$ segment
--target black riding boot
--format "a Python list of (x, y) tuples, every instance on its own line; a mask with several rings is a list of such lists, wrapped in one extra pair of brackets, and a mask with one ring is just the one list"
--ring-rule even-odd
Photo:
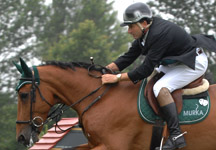
[[(169, 137), (165, 144), (163, 146), (162, 150), (173, 150), (185, 147), (186, 145), (186, 143), (183, 134), (181, 132), (179, 125), (178, 115), (177, 110), (175, 103), (171, 103), (165, 106), (161, 107), (164, 118), (166, 120), (169, 132)], [(158, 147), (154, 150), (159, 150), (160, 148)]]

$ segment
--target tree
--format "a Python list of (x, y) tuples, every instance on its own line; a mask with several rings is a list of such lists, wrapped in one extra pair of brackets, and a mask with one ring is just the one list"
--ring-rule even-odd
[(62, 36), (59, 42), (49, 49), (49, 59), (51, 58), (55, 60), (68, 61), (82, 61), (89, 60), (90, 55), (91, 56), (95, 56), (95, 60), (103, 64), (107, 63), (110, 58), (109, 52), (110, 46), (111, 45), (108, 41), (106, 35), (100, 35), (100, 34), (93, 21), (87, 20), (84, 22), (79, 24), (78, 29), (74, 29), (70, 34), (69, 36)]
[(29, 1), (29, 0), (16, 1), (12, 0), (0, 0), (1, 5), (0, 6), (0, 37), (1, 35), (0, 42), (0, 68), (1, 72), (0, 81), (0, 90), (6, 87), (12, 87), (11, 82), (14, 70), (10, 70), (12, 65), (11, 60), (21, 56), (28, 60), (32, 58), (32, 54), (31, 52), (37, 44), (36, 39), (36, 34), (42, 25), (45, 17), (44, 4), (43, 6), (44, 0)]
[(161, 12), (174, 16), (168, 19), (187, 29), (188, 27), (190, 34), (204, 33), (208, 34), (207, 33), (212, 30), (213, 30), (214, 32), (215, 28), (216, 19), (214, 14), (216, 13), (216, 1), (208, 0), (207, 1), (199, 0), (193, 1), (195, 0), (183, 0), (179, 1), (165, 0), (157, 0), (154, 2), (150, 2), (149, 4), (154, 7)]
[(77, 18), (76, 22), (82, 22), (86, 20), (86, 19), (91, 20), (94, 22), (96, 27), (100, 33), (105, 35), (108, 37), (107, 39), (110, 44), (111, 44), (110, 51), (113, 56), (112, 55), (112, 60), (116, 58), (119, 54), (123, 53), (124, 51), (128, 49), (128, 43), (131, 39), (129, 37), (125, 32), (120, 26), (118, 20), (116, 19), (117, 15), (117, 11), (113, 11), (113, 1), (109, 3), (108, 2), (107, 0), (102, 1), (100, 0), (81, 0), (81, 6), (78, 10), (76, 14)]
[(53, 44), (59, 41), (61, 35), (65, 35), (69, 34), (74, 27), (75, 16), (75, 12), (78, 7), (80, 7), (80, 0), (60, 0), (62, 1), (57, 0), (53, 0), (51, 4), (46, 7), (46, 17), (47, 17), (46, 21), (43, 26), (40, 26), (43, 28), (43, 32), (39, 31), (37, 38), (38, 38), (38, 42), (40, 43), (37, 47), (36, 56), (39, 58), (43, 58), (41, 59), (47, 58), (46, 55), (48, 54), (48, 50), (50, 46), (53, 46)]
[(1, 149), (8, 150), (16, 149), (17, 150), (22, 150), (26, 149), (23, 145), (19, 144), (16, 142), (16, 138), (15, 136), (16, 130), (15, 126), (17, 109), (16, 108), (17, 106), (13, 99), (11, 99), (9, 94), (0, 93), (0, 115), (0, 123), (1, 127), (0, 138), (0, 145)]
[(80, 0), (80, 6), (76, 9), (74, 17), (73, 27), (74, 27), (70, 33), (65, 32), (65, 34), (61, 36), (60, 40), (52, 44), (53, 46), (50, 47), (48, 57), (43, 57), (45, 60), (50, 59), (61, 60), (66, 61), (70, 60), (71, 61), (88, 61), (90, 56), (94, 56), (96, 61), (101, 64), (105, 65), (105, 64), (109, 63), (120, 54), (127, 49), (129, 39), (127, 34), (123, 33), (123, 30), (119, 27), (119, 23), (116, 20), (116, 12), (112, 12), (112, 3), (107, 4), (107, 1), (93, 0)]
[[(183, 0), (179, 1), (167, 0), (158, 0), (154, 1), (150, 1), (148, 4), (153, 8), (155, 15), (162, 16), (162, 14), (170, 15), (169, 16), (169, 20), (179, 25), (184, 28), (191, 34), (197, 34), (201, 33), (206, 34), (211, 34), (214, 32), (216, 35), (215, 31), (216, 17), (215, 18), (216, 10), (216, 1), (208, 0), (205, 1), (201, 0)], [(211, 53), (207, 51), (206, 52), (209, 57), (209, 68), (208, 72), (211, 73), (216, 73), (216, 63), (215, 65), (216, 60), (215, 53)], [(215, 82), (216, 80), (216, 76), (214, 80)]]

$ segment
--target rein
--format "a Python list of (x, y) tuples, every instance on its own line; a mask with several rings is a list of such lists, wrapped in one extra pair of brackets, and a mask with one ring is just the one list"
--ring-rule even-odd
[[(63, 113), (63, 112), (79, 103), (83, 101), (88, 97), (92, 95), (98, 91), (104, 86), (102, 84), (101, 86), (97, 88), (87, 95), (77, 101), (69, 106), (65, 109), (62, 108), (65, 106), (59, 106), (60, 110), (61, 111), (52, 117), (49, 117), (46, 119), (52, 121), (54, 117), (55, 119), (56, 117), (56, 122), (55, 131), (56, 133), (60, 133), (65, 132), (71, 129), (73, 127), (67, 128), (69, 129), (64, 130), (60, 128), (58, 124), (58, 118), (57, 120), (58, 115), (60, 119), (60, 117)], [(97, 102), (101, 99), (104, 94), (108, 91), (111, 86), (111, 84), (109, 84), (106, 88), (104, 92), (91, 102), (84, 110), (79, 118), (79, 126), (84, 130), (82, 122), (82, 118), (85, 113), (86, 112)], [(107, 68), (100, 65), (91, 64), (93, 65), (89, 66), (87, 70), (88, 70), (88, 75), (95, 78), (101, 78), (101, 76), (98, 76), (91, 73), (91, 69), (96, 68), (97, 70), (96, 66), (100, 66), (98, 67), (103, 69), (100, 70), (102, 70), (102, 74), (106, 74), (108, 72), (113, 74), (115, 73), (111, 70)], [(50, 116), (57, 111), (58, 107), (56, 110), (52, 112)], [(58, 132), (56, 129), (57, 126), (59, 130), (61, 130), (61, 132)]]
[[(52, 112), (47, 118), (47, 120), (43, 123), (45, 124), (51, 121), (55, 118), (56, 118), (56, 122), (55, 131), (56, 133), (60, 133), (65, 132), (71, 129), (73, 127), (67, 128), (69, 129), (64, 130), (59, 127), (58, 123), (59, 119), (64, 112), (65, 111), (70, 108), (83, 101), (88, 97), (94, 94), (98, 91), (103, 87), (103, 85), (97, 88), (87, 95), (77, 101), (69, 106), (67, 108), (63, 109), (64, 105), (65, 104), (59, 105), (59, 107)], [(104, 92), (100, 95), (87, 106), (82, 113), (79, 119), (79, 126), (83, 128), (82, 122), (82, 118), (85, 113), (86, 112), (97, 102), (101, 99), (103, 95), (107, 92), (110, 87), (111, 86), (107, 86), (107, 87)], [(58, 132), (56, 129), (57, 126), (59, 130), (61, 130), (61, 132)], [(61, 110), (56, 114), (54, 113), (58, 110)]]
[[(90, 93), (86, 96), (82, 98), (66, 108), (67, 109), (63, 109), (63, 105), (62, 108), (61, 107), (60, 112), (56, 114), (56, 115), (46, 119), (52, 121), (53, 119), (53, 118), (57, 118), (57, 117), (62, 115), (64, 111), (65, 111), (71, 107), (72, 107), (79, 103), (83, 101), (88, 97), (92, 95), (97, 92), (97, 91), (103, 87), (103, 85), (99, 87)], [(84, 110), (81, 115), (79, 119), (79, 126), (83, 128), (82, 122), (82, 118), (85, 113), (86, 112), (97, 102), (101, 99), (104, 94), (105, 96), (105, 94), (109, 89), (112, 86), (107, 86), (107, 87), (104, 92), (91, 102)], [(60, 128), (58, 124), (58, 120), (56, 119), (56, 123), (55, 130), (56, 133), (62, 133), (67, 131), (71, 129), (73, 127), (67, 128), (69, 129), (64, 130)], [(58, 132), (56, 129), (57, 126), (59, 130), (61, 130), (61, 132)]]
[[(16, 123), (19, 124), (28, 124), (32, 126), (32, 128), (36, 130), (37, 129), (43, 125), (48, 123), (55, 119), (56, 124), (55, 128), (55, 132), (58, 133), (66, 132), (67, 131), (71, 129), (72, 127), (69, 128), (65, 130), (61, 129), (58, 124), (59, 119), (64, 112), (65, 111), (70, 108), (83, 101), (88, 97), (94, 94), (98, 91), (104, 86), (102, 85), (91, 92), (87, 95), (77, 101), (66, 108), (64, 109), (65, 104), (62, 104), (58, 106), (55, 110), (50, 113), (45, 121), (43, 121), (42, 117), (38, 116), (37, 116), (33, 118), (33, 112), (32, 107), (33, 109), (33, 104), (36, 100), (36, 90), (38, 90), (40, 96), (43, 101), (45, 101), (50, 107), (54, 106), (48, 102), (42, 94), (40, 90), (40, 89), (35, 81), (34, 72), (33, 68), (32, 70), (32, 78), (20, 78), (20, 80), (30, 81), (32, 85), (31, 88), (30, 94), (31, 98), (30, 107), (30, 119), (27, 121), (23, 121), (17, 120)], [(100, 95), (89, 104), (84, 110), (81, 115), (79, 119), (79, 127), (80, 125), (83, 129), (82, 121), (82, 118), (85, 113), (97, 102), (101, 99), (104, 94), (108, 91), (111, 86), (112, 85), (108, 85), (102, 94)], [(91, 76), (95, 78), (101, 78), (101, 76), (97, 76), (90, 73), (91, 69), (96, 66), (95, 65), (91, 65), (88, 69), (88, 73), (90, 77)], [(108, 70), (109, 72), (112, 71), (104, 67), (102, 67), (102, 73), (106, 73)], [(39, 125), (36, 121), (38, 118), (41, 122)], [(61, 132), (58, 132), (56, 129), (57, 126)], [(59, 112), (56, 111), (59, 110)]]

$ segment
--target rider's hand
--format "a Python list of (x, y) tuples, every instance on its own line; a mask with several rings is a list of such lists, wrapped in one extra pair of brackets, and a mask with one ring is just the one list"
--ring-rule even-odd
[(109, 74), (106, 74), (102, 75), (102, 84), (114, 83), (118, 82), (118, 80), (117, 75)]

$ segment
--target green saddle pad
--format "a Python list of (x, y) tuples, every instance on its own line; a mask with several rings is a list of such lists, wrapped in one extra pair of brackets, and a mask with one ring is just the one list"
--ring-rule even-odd
[[(180, 124), (192, 124), (197, 123), (203, 120), (207, 117), (210, 110), (210, 98), (208, 93), (207, 96), (197, 98), (187, 99), (183, 99), (183, 107), (181, 112), (179, 115), (179, 120)], [(142, 119), (147, 122), (150, 123), (154, 124), (156, 120), (162, 119), (154, 113), (151, 107), (148, 103), (148, 102), (144, 96), (144, 91), (147, 81), (148, 80), (144, 79), (141, 84), (138, 96), (137, 104), (138, 106), (138, 111)]]

